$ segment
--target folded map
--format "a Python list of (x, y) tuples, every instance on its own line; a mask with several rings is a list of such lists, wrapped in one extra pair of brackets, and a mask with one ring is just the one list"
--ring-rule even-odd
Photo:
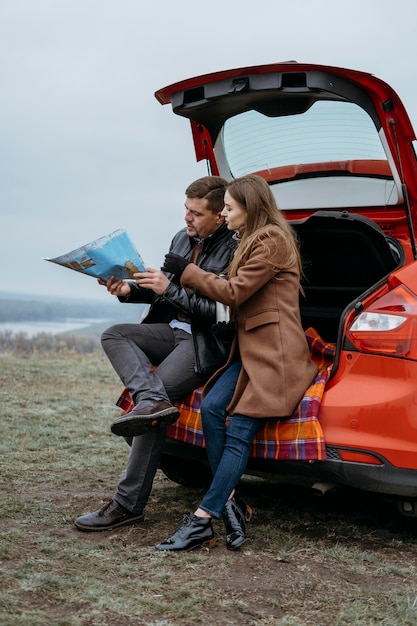
[(43, 259), (96, 278), (106, 281), (112, 276), (116, 279), (127, 279), (132, 278), (134, 273), (146, 271), (143, 261), (131, 239), (125, 229), (119, 229), (111, 233), (59, 257), (54, 258), (44, 257)]

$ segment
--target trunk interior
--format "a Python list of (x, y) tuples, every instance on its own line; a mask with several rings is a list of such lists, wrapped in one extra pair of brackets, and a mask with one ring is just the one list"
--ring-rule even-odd
[(304, 294), (300, 296), (300, 306), (303, 328), (314, 327), (326, 342), (337, 342), (339, 322), (345, 308), (366, 291), (402, 264), (403, 253), (399, 242), (389, 237), (371, 220), (363, 216), (350, 214), (349, 212), (319, 211), (302, 223), (292, 224), (296, 231), (300, 244), (304, 275), (302, 279)]

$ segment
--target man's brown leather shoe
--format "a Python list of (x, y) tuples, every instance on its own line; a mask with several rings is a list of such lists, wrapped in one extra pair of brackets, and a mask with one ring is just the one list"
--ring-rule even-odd
[(137, 522), (142, 522), (144, 518), (143, 514), (132, 513), (113, 500), (112, 500), (99, 509), (98, 511), (78, 517), (74, 522), (77, 528), (84, 531), (98, 531), (110, 529), (124, 525), (131, 524)]
[(111, 431), (116, 435), (126, 437), (132, 437), (140, 435), (157, 426), (165, 427), (177, 420), (180, 414), (179, 410), (167, 400), (154, 400), (141, 403), (135, 406), (132, 411), (117, 418), (111, 425)]

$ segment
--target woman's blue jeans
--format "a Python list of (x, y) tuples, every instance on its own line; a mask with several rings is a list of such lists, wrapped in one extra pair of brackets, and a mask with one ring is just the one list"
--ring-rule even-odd
[(231, 493), (238, 483), (246, 467), (252, 443), (257, 432), (263, 427), (266, 419), (252, 418), (239, 414), (234, 414), (227, 427), (226, 422), (227, 414), (226, 409), (232, 398), (241, 367), (241, 360), (233, 363), (221, 376), (203, 400), (201, 406), (201, 414), (207, 454), (213, 475), (213, 480), (209, 489), (204, 496), (199, 507), (216, 518), (220, 518), (226, 503)]

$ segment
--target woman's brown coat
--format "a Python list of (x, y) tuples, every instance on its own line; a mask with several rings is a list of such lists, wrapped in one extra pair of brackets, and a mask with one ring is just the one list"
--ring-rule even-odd
[[(181, 280), (182, 285), (193, 289), (206, 296), (230, 306), (235, 311), (237, 330), (237, 341), (233, 343), (227, 365), (214, 375), (214, 380), (235, 359), (239, 350), (242, 361), (242, 366), (234, 394), (228, 409), (229, 414), (237, 413), (256, 418), (271, 417), (285, 417), (291, 415), (317, 373), (317, 367), (311, 359), (307, 341), (301, 324), (299, 308), (299, 283), (300, 279), (298, 267), (276, 273), (273, 268), (286, 261), (288, 250), (284, 237), (277, 228), (271, 227), (268, 235), (262, 234), (263, 246), (260, 238), (253, 243), (248, 260), (238, 269), (237, 276), (224, 280), (214, 274), (205, 272), (193, 264), (189, 264), (183, 272)], [(268, 262), (265, 261), (265, 244), (268, 248)]]

